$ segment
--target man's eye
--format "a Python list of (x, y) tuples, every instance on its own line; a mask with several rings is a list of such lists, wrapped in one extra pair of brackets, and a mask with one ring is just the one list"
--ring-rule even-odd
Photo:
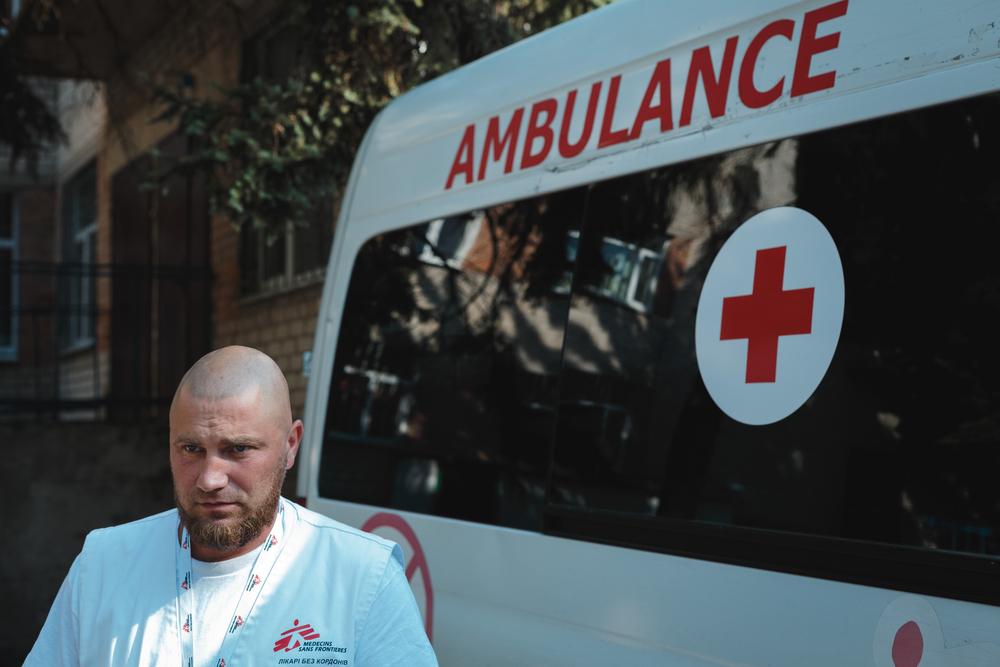
[(182, 446), (183, 450), (188, 453), (197, 453), (200, 449), (197, 445), (191, 444), (186, 444)]
[(232, 449), (235, 453), (245, 453), (249, 451), (251, 447), (247, 445), (234, 445)]

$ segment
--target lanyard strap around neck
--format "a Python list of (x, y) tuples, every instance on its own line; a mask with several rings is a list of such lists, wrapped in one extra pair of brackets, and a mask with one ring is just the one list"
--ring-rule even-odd
[[(285, 544), (287, 514), (284, 499), (279, 499), (278, 509), (271, 532), (259, 549), (228, 625), (217, 659), (212, 663), (213, 667), (226, 667), (244, 626)], [(194, 583), (192, 577), (192, 557), (189, 532), (186, 527), (182, 527), (181, 539), (176, 548), (176, 584), (178, 616), (178, 630), (182, 652), (181, 667), (194, 667), (194, 636), (197, 627), (205, 627), (200, 619), (194, 618)]]

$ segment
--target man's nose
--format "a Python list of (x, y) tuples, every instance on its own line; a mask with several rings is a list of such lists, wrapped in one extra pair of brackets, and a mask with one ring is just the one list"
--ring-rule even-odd
[(199, 490), (205, 493), (211, 493), (225, 488), (228, 484), (227, 462), (220, 457), (210, 455), (205, 458), (204, 465), (198, 478), (197, 483)]

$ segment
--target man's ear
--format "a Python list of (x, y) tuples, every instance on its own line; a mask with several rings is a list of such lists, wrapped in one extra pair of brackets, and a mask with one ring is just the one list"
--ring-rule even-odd
[(303, 421), (297, 419), (294, 422), (291, 429), (288, 434), (288, 438), (286, 443), (288, 447), (285, 469), (288, 470), (293, 467), (303, 435), (304, 429)]

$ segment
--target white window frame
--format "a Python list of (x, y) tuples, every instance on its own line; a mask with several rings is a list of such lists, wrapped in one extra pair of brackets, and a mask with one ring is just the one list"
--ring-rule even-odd
[[(92, 274), (86, 269), (92, 265), (90, 258), (92, 248), (96, 242), (97, 225), (95, 220), (75, 233), (73, 237), (73, 244), (79, 246), (81, 272), (79, 276), (80, 288), (80, 299), (76, 306), (76, 312), (70, 316), (69, 347), (75, 347), (88, 345), (93, 343), (95, 339), (96, 322), (87, 319), (86, 314), (93, 309)], [(84, 323), (89, 322), (90, 332)]]
[[(605, 290), (597, 289), (589, 289), (590, 292), (625, 305), (632, 309), (642, 313), (649, 313), (651, 305), (637, 298), (640, 288), (639, 279), (644, 262), (652, 262), (654, 266), (651, 276), (650, 294), (655, 294), (658, 284), (659, 266), (664, 260), (670, 241), (665, 244), (660, 252), (610, 237), (605, 237), (602, 241), (602, 253), (605, 246), (612, 246), (623, 248), (631, 257), (632, 265), (624, 298)], [(576, 251), (570, 252), (567, 244), (567, 259), (576, 264), (580, 232), (575, 229), (567, 233), (567, 243), (572, 239), (577, 245)], [(565, 294), (569, 292), (570, 287), (565, 285), (555, 287), (557, 293)]]
[(644, 262), (651, 262), (654, 267), (651, 275), (649, 293), (655, 295), (658, 283), (658, 267), (665, 255), (666, 247), (665, 245), (662, 253), (658, 253), (641, 246), (633, 246), (636, 253), (635, 261), (629, 283), (627, 301), (628, 305), (638, 311), (645, 313), (649, 311), (650, 304), (636, 298), (639, 291), (639, 280)]
[[(62, 346), (63, 352), (72, 351), (90, 346), (95, 343), (96, 329), (96, 321), (91, 317), (89, 332), (84, 323), (88, 321), (86, 314), (92, 311), (95, 305), (94, 300), (95, 295), (92, 291), (92, 275), (87, 269), (92, 266), (91, 257), (91, 250), (96, 248), (97, 220), (97, 186), (96, 165), (94, 165), (95, 172), (94, 185), (94, 204), (93, 218), (84, 224), (78, 224), (78, 220), (60, 220), (62, 234), (71, 234), (70, 243), (79, 259), (80, 275), (71, 277), (70, 300), (69, 306), (73, 309), (66, 315), (66, 338)], [(76, 187), (70, 190), (69, 186), (91, 166), (88, 162), (61, 185), (62, 196), (76, 197), (79, 191)], [(71, 288), (79, 280), (79, 302), (75, 301), (76, 296)], [(74, 218), (79, 215), (79, 207), (73, 204), (71, 214)], [(60, 213), (65, 212), (65, 206), (60, 205)], [(63, 257), (63, 262), (67, 262), (69, 258)]]
[(17, 361), (18, 357), (19, 329), (19, 273), (14, 268), (18, 260), (20, 215), (19, 200), (16, 192), (10, 192), (11, 198), (10, 214), (11, 218), (11, 237), (0, 237), (0, 249), (11, 249), (11, 318), (10, 345), (0, 347), (0, 361)]
[(289, 221), (285, 224), (284, 237), (284, 271), (280, 274), (268, 278), (264, 277), (266, 262), (267, 245), (266, 234), (263, 230), (259, 230), (256, 239), (256, 253), (257, 259), (255, 268), (257, 289), (253, 292), (245, 295), (249, 297), (265, 296), (321, 281), (325, 275), (326, 268), (325, 264), (303, 272), (296, 272), (295, 236), (297, 232), (297, 226)]

